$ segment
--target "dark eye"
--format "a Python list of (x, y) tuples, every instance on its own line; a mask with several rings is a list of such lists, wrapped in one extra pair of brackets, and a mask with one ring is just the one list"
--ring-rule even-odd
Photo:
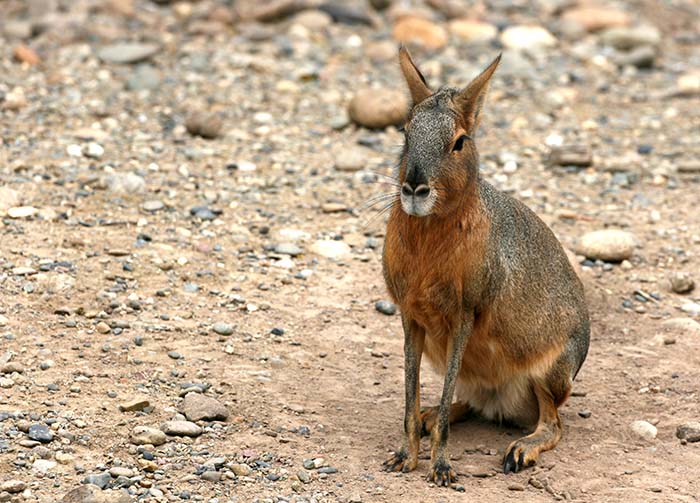
[(463, 147), (465, 141), (469, 140), (471, 138), (467, 135), (461, 135), (456, 141), (452, 149), (452, 153), (453, 152), (461, 151)]

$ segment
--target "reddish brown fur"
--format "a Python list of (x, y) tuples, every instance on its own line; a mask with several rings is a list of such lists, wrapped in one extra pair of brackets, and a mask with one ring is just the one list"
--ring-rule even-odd
[[(520, 203), (497, 191), (478, 176), (478, 155), (472, 137), (478, 124), (488, 83), (498, 63), (498, 58), (463, 91), (444, 89), (430, 97), (425, 82), (405, 50), (401, 50), (401, 65), (416, 105), (406, 126), (407, 140), (398, 175), (402, 202), (393, 206), (388, 222), (384, 250), (384, 275), (389, 292), (401, 309), (404, 332), (406, 395), (404, 444), (384, 465), (389, 470), (411, 471), (417, 463), (419, 433), (430, 427), (432, 468), (428, 478), (439, 485), (448, 485), (456, 478), (445, 454), (449, 423), (457, 420), (472, 408), (488, 417), (537, 426), (534, 433), (512, 443), (504, 460), (504, 472), (516, 471), (535, 462), (539, 453), (555, 446), (562, 433), (557, 408), (569, 395), (571, 383), (586, 356), (590, 326), (581, 285), (555, 236), (537, 216)], [(420, 413), (420, 363), (423, 352), (445, 378), (440, 406)], [(429, 205), (416, 201), (421, 187), (422, 198), (431, 197)], [(457, 405), (452, 400), (458, 384), (461, 389)]]

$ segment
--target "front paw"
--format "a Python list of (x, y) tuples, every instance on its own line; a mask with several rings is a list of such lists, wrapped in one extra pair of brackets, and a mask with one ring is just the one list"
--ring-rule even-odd
[(391, 472), (406, 472), (410, 471), (416, 467), (410, 467), (408, 461), (408, 454), (404, 449), (400, 449), (392, 454), (390, 458), (383, 463), (383, 470)]
[(428, 477), (428, 481), (433, 482), (438, 486), (448, 487), (454, 482), (456, 482), (457, 478), (456, 474), (448, 462), (443, 459), (439, 459), (433, 463), (430, 473)]

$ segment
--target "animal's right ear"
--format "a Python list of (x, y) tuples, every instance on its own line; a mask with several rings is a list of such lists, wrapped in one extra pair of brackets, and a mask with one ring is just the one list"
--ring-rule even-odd
[(407, 83), (412, 99), (414, 106), (433, 94), (431, 90), (428, 87), (425, 79), (412, 60), (408, 50), (402, 45), (399, 50), (399, 60), (402, 72)]

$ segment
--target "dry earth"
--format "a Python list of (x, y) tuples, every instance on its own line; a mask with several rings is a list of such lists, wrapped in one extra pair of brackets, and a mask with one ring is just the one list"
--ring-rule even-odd
[[(495, 80), (479, 140), (483, 176), (535, 209), (569, 249), (588, 231), (623, 228), (637, 238), (628, 260), (612, 264), (581, 259), (593, 324), (590, 354), (561, 413), (565, 430), (561, 443), (534, 468), (508, 477), (500, 473), (502, 450), (522, 432), (475, 420), (453, 427), (449, 448), (462, 492), (428, 486), (426, 450), (417, 470), (407, 475), (382, 473), (380, 464), (399, 443), (403, 405), (403, 359), (399, 317), (378, 313), (374, 303), (387, 297), (381, 278), (382, 215), (364, 203), (389, 188), (378, 173), (390, 176), (403, 135), (394, 127), (372, 130), (349, 124), (344, 111), (357, 87), (368, 85), (403, 91), (395, 58), (392, 12), (377, 13), (362, 4), (347, 4), (375, 25), (333, 23), (320, 12), (261, 25), (236, 19), (228, 2), (25, 2), (4, 0), (0, 10), (0, 216), (0, 435), (0, 501), (59, 501), (86, 478), (112, 469), (97, 497), (63, 501), (304, 501), (453, 501), (488, 498), (492, 501), (700, 501), (700, 444), (680, 442), (676, 427), (700, 419), (700, 317), (700, 292), (671, 292), (668, 279), (683, 271), (699, 282), (700, 94), (700, 20), (694, 1), (609, 3), (628, 15), (631, 25), (655, 24), (660, 31), (651, 68), (614, 64), (618, 55), (602, 42), (603, 36), (560, 27), (569, 2), (470, 2), (464, 10), (501, 30), (515, 23), (536, 23), (556, 34), (550, 47), (505, 50), (504, 63)], [(432, 84), (463, 84), (500, 51), (498, 42), (467, 43), (450, 31), (448, 44), (432, 51), (411, 45)], [(136, 447), (129, 438), (135, 426), (156, 427), (177, 416), (184, 389), (192, 387), (226, 405), (227, 421), (198, 421), (204, 432), (193, 438), (172, 436), (161, 446)], [(99, 49), (124, 40), (154, 42), (158, 48), (138, 64), (111, 63)], [(594, 156), (589, 167), (548, 166), (551, 145), (589, 146)], [(184, 123), (192, 113), (219, 114), (203, 120), (213, 139), (189, 135)], [(436, 403), (442, 384), (427, 368), (423, 385), (424, 403)], [(641, 419), (657, 427), (656, 438), (642, 439), (629, 425)], [(37, 423), (54, 433), (51, 442), (33, 442), (26, 431)], [(449, 24), (437, 9), (412, 7), (433, 17), (438, 35)], [(150, 404), (141, 412), (121, 412), (117, 407), (137, 397)], [(335, 258), (318, 253), (333, 240)], [(21, 44), (36, 52), (32, 55), (12, 53)]]

